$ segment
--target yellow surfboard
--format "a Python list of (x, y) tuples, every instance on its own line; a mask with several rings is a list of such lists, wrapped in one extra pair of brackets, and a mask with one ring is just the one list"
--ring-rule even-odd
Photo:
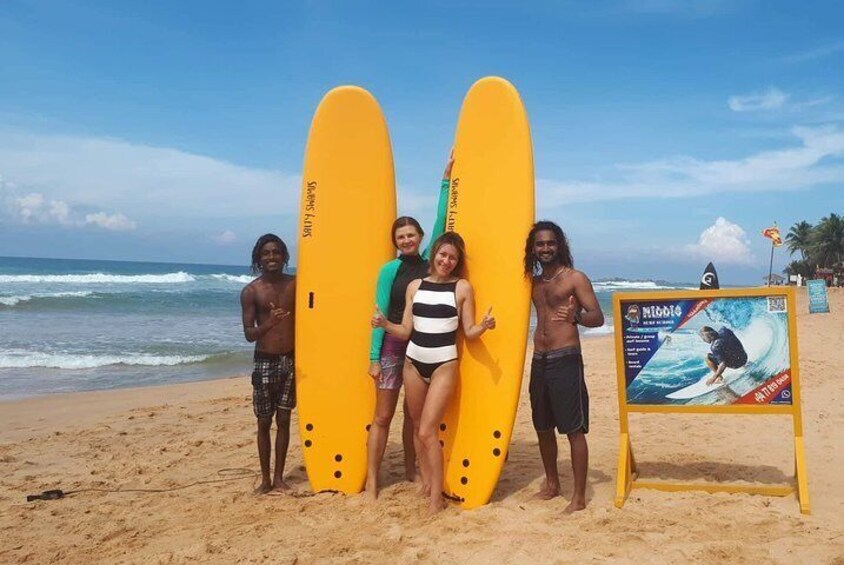
[(367, 432), (374, 413), (375, 391), (367, 372), (370, 332), (368, 321), (373, 313), (373, 290), (380, 267), (395, 255), (390, 239), (390, 227), (396, 216), (396, 204), (393, 160), (388, 130), (378, 102), (367, 90), (352, 86), (341, 86), (327, 93), (317, 108), (311, 126), (305, 156), (300, 208), (296, 294), (295, 360), (299, 426), (308, 478), (313, 491), (361, 492), (365, 481)]
[(458, 339), (459, 369), (458, 390), (440, 427), (440, 438), (444, 446), (446, 492), (468, 509), (488, 503), (493, 493), (506, 457), (516, 414), (524, 365), (530, 313), (530, 281), (524, 275), (524, 244), (534, 218), (534, 182), (532, 148), (527, 116), (517, 90), (505, 79), (489, 76), (475, 83), (465, 96), (457, 127), (455, 145), (456, 160), (452, 176), (446, 229), (463, 235), (467, 248), (467, 276), (475, 291), (476, 316), (478, 321), (491, 305), (498, 326), (473, 342)]

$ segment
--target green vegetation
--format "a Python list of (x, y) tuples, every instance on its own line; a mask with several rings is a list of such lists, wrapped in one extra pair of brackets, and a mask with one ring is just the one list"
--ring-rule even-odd
[(793, 261), (785, 268), (784, 272), (791, 275), (799, 274), (810, 279), (814, 276), (816, 268), (833, 268), (840, 267), (844, 261), (844, 217), (831, 212), (829, 216), (822, 218), (818, 224), (814, 226), (806, 221), (802, 221), (793, 225), (784, 239), (791, 254), (799, 253), (801, 259)]

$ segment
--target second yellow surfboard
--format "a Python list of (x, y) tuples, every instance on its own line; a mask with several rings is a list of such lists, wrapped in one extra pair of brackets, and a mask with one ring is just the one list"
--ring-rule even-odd
[(458, 390), (441, 427), (440, 437), (444, 445), (446, 491), (468, 509), (486, 504), (493, 493), (506, 457), (514, 423), (521, 385), (529, 323), (530, 301), (530, 280), (525, 277), (523, 264), (525, 240), (534, 219), (534, 183), (531, 139), (526, 112), (516, 89), (506, 79), (488, 77), (475, 82), (465, 97), (458, 122), (455, 143), (456, 164), (453, 169), (446, 229), (463, 235), (467, 248), (467, 277), (474, 287), (477, 320), (492, 306), (498, 326), (473, 342), (458, 340), (459, 382)]

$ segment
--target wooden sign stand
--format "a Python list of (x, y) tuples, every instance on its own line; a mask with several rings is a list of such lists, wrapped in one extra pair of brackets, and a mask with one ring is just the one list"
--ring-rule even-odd
[[(744, 493), (773, 496), (786, 496), (796, 492), (801, 513), (810, 514), (807, 474), (804, 450), (800, 395), (795, 297), (793, 288), (763, 289), (735, 289), (704, 291), (668, 291), (629, 293), (618, 293), (614, 295), (613, 311), (614, 316), (616, 364), (617, 369), (620, 429), (615, 507), (622, 508), (632, 489), (646, 488), (672, 492), (697, 490), (709, 492)], [(762, 405), (742, 404), (712, 406), (694, 405), (662, 405), (628, 404), (622, 320), (622, 302), (668, 299), (669, 300), (771, 296), (782, 296), (786, 299), (788, 322), (791, 387), (791, 404)], [(693, 483), (640, 479), (633, 451), (629, 425), (629, 413), (680, 413), (773, 415), (778, 414), (791, 415), (793, 424), (795, 481), (793, 485), (758, 485), (719, 483)]]

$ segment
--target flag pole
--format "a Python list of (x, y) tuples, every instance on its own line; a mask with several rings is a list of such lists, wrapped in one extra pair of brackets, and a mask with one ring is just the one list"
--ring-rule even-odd
[(769, 269), (768, 282), (767, 286), (769, 287), (771, 286), (772, 272), (772, 265), (773, 261), (774, 249), (775, 245), (772, 239), (771, 247), (771, 251)]
[(773, 226), (762, 231), (762, 235), (767, 238), (771, 239), (771, 251), (769, 267), (768, 281), (767, 286), (771, 287), (772, 276), (774, 248), (782, 243), (780, 236), (778, 227), (776, 222), (774, 222)]

